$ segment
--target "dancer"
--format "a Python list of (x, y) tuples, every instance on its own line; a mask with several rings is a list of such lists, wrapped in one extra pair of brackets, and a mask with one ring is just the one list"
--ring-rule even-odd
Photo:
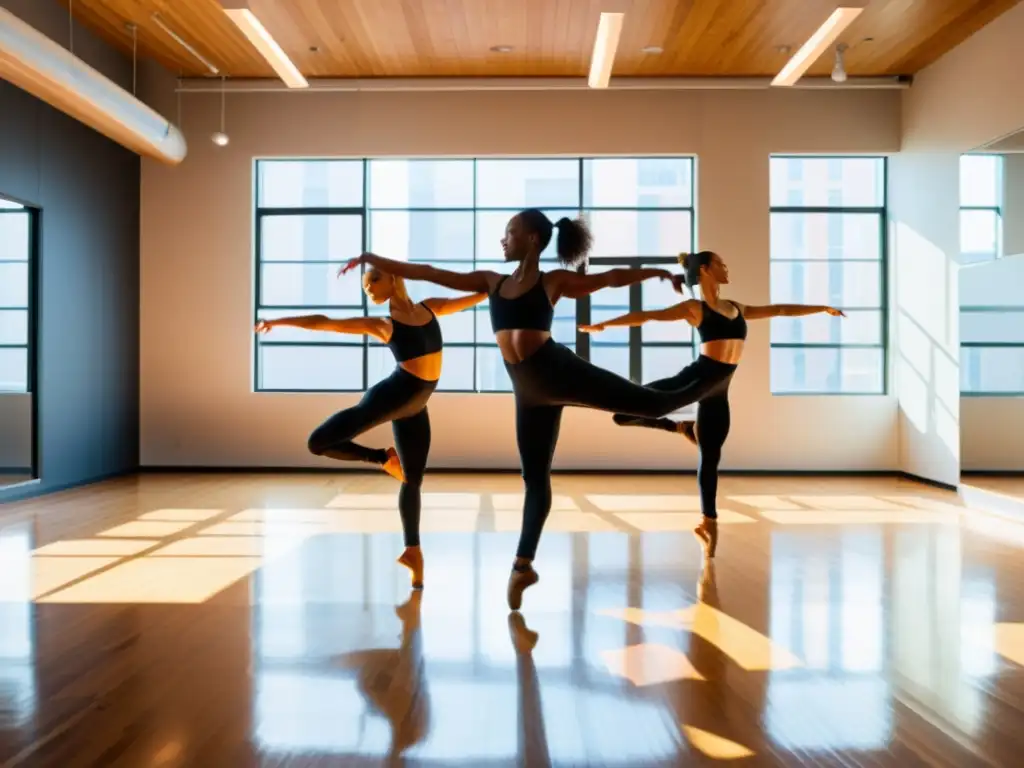
[[(391, 349), (398, 364), (392, 374), (367, 390), (357, 405), (334, 414), (313, 431), (308, 440), (309, 452), (341, 461), (361, 461), (377, 465), (401, 482), (398, 500), (404, 535), (405, 550), (398, 561), (411, 571), (413, 588), (423, 587), (423, 560), (419, 538), (421, 490), (431, 439), (427, 402), (437, 386), (442, 367), (442, 335), (438, 318), (475, 306), (486, 298), (485, 293), (448, 299), (435, 297), (416, 304), (409, 298), (402, 278), (374, 267), (363, 275), (363, 290), (374, 304), (389, 303), (389, 317), (361, 317), (338, 319), (317, 315), (261, 320), (254, 330), (264, 334), (276, 327), (291, 326), (309, 330), (368, 335), (378, 339)], [(354, 442), (354, 438), (387, 421), (391, 422), (396, 447), (385, 449), (369, 448)]]
[(832, 307), (782, 304), (762, 306), (749, 306), (721, 298), (721, 286), (729, 283), (729, 270), (721, 256), (711, 251), (702, 251), (695, 254), (681, 254), (679, 260), (685, 271), (685, 282), (691, 293), (699, 285), (701, 300), (691, 299), (662, 310), (632, 312), (598, 324), (581, 326), (581, 330), (594, 334), (609, 327), (636, 326), (651, 321), (685, 321), (696, 328), (701, 340), (701, 356), (674, 376), (646, 384), (650, 388), (668, 391), (695, 388), (703, 390), (698, 402), (696, 419), (677, 422), (668, 418), (639, 417), (625, 412), (616, 413), (612, 419), (621, 426), (637, 426), (681, 433), (699, 448), (698, 481), (703, 519), (694, 532), (700, 540), (708, 557), (714, 557), (717, 545), (717, 513), (716, 504), (719, 466), (723, 447), (730, 429), (729, 387), (742, 355), (747, 333), (747, 321), (781, 316), (796, 317), (825, 312), (834, 316), (844, 316), (843, 312)]
[(393, 261), (367, 252), (340, 269), (342, 273), (364, 262), (410, 279), (429, 281), (456, 290), (489, 292), (492, 328), (513, 385), (516, 402), (516, 431), (525, 489), (522, 531), (508, 586), (508, 603), (512, 610), (520, 609), (523, 591), (540, 580), (532, 564), (552, 500), (551, 467), (564, 406), (575, 406), (648, 417), (663, 416), (696, 401), (703, 394), (699, 386), (687, 391), (673, 392), (649, 389), (591, 364), (551, 338), (554, 305), (561, 297), (578, 298), (604, 288), (628, 286), (651, 278), (670, 279), (681, 292), (680, 278), (663, 269), (616, 269), (589, 275), (566, 269), (541, 272), (538, 259), (557, 229), (556, 249), (559, 262), (568, 268), (583, 264), (591, 244), (591, 235), (583, 222), (563, 218), (554, 224), (540, 210), (526, 209), (511, 218), (501, 241), (506, 261), (520, 262), (511, 276), (489, 271), (455, 273), (425, 265)]

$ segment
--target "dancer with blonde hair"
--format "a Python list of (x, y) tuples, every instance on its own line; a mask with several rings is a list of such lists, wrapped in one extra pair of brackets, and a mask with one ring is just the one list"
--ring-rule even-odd
[[(487, 298), (485, 293), (449, 298), (432, 298), (416, 304), (409, 297), (401, 277), (373, 267), (363, 275), (363, 290), (374, 304), (389, 303), (389, 316), (333, 319), (321, 314), (258, 321), (256, 333), (266, 333), (277, 327), (288, 326), (307, 330), (366, 335), (376, 338), (391, 349), (397, 364), (393, 373), (367, 390), (357, 405), (334, 414), (313, 431), (308, 440), (309, 452), (341, 461), (361, 461), (377, 465), (401, 482), (398, 499), (406, 549), (398, 561), (411, 570), (413, 588), (423, 588), (423, 561), (419, 537), (421, 490), (431, 439), (427, 402), (437, 387), (442, 368), (442, 335), (438, 318), (475, 306)], [(367, 447), (355, 442), (356, 437), (386, 422), (391, 422), (396, 447), (384, 449)]]

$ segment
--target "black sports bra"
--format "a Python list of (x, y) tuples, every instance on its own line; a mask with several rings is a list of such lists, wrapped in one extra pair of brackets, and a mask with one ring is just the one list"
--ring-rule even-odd
[(443, 343), (440, 325), (436, 316), (429, 308), (424, 305), (431, 313), (431, 319), (428, 323), (421, 325), (411, 325), (399, 322), (392, 317), (392, 333), (387, 345), (391, 350), (397, 362), (401, 363), (433, 353), (441, 351)]
[(501, 287), (507, 278), (503, 277), (489, 297), (489, 306), (492, 328), (494, 332), (505, 330), (534, 330), (550, 332), (554, 315), (554, 308), (543, 286), (543, 272), (533, 286), (519, 297), (507, 298), (500, 295)]
[(738, 313), (737, 317), (731, 319), (709, 307), (707, 303), (702, 301), (703, 312), (702, 320), (697, 330), (702, 342), (737, 339), (745, 341), (747, 334), (747, 323), (738, 305), (730, 301), (737, 309)]

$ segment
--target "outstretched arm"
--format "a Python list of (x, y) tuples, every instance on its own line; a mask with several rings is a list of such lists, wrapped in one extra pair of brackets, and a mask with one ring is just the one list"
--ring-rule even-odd
[(646, 268), (616, 268), (604, 272), (591, 274), (581, 274), (567, 270), (556, 270), (548, 274), (548, 281), (554, 281), (553, 299), (564, 297), (574, 299), (589, 295), (601, 289), (612, 287), (623, 287), (654, 278), (671, 280), (675, 283), (673, 274), (666, 269)]
[(266, 333), (276, 327), (283, 326), (294, 327), (314, 331), (323, 331), (373, 336), (386, 343), (390, 338), (390, 323), (386, 318), (361, 317), (342, 319), (333, 319), (323, 315), (308, 315), (258, 321), (254, 330), (258, 333)]
[(475, 306), (487, 298), (488, 293), (478, 293), (452, 298), (432, 298), (424, 300), (424, 304), (437, 316), (444, 316), (456, 313)]
[(699, 303), (693, 300), (688, 300), (661, 310), (631, 312), (621, 316), (597, 324), (580, 326), (580, 330), (590, 333), (602, 331), (609, 327), (626, 326), (638, 326), (650, 321), (675, 321), (684, 320), (692, 325), (696, 325), (699, 321)]
[(765, 319), (775, 317), (801, 317), (821, 313), (827, 313), (833, 316), (846, 316), (842, 311), (825, 305), (774, 304), (770, 305), (756, 306), (739, 305), (745, 318), (749, 320)]
[(430, 282), (441, 286), (460, 291), (489, 293), (493, 285), (500, 277), (497, 273), (488, 271), (476, 271), (468, 273), (459, 273), (440, 269), (424, 264), (417, 264), (389, 259), (370, 253), (364, 253), (359, 257), (350, 261), (339, 270), (338, 275), (342, 275), (362, 263), (369, 264), (389, 273), (406, 279)]

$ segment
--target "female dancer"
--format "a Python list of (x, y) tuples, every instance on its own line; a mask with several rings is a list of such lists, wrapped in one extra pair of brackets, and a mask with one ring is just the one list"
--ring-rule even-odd
[(637, 426), (681, 433), (699, 448), (698, 481), (703, 519), (694, 532), (702, 543), (708, 557), (714, 557), (717, 544), (717, 516), (716, 503), (719, 466), (723, 449), (730, 427), (729, 386), (742, 355), (747, 332), (747, 321), (782, 316), (795, 317), (824, 312), (834, 316), (845, 316), (840, 310), (825, 306), (788, 305), (748, 306), (720, 298), (720, 288), (729, 282), (728, 268), (721, 256), (711, 251), (704, 251), (694, 254), (681, 254), (679, 260), (685, 271), (685, 281), (692, 294), (695, 286), (700, 286), (701, 300), (692, 299), (662, 310), (632, 312), (598, 324), (581, 326), (581, 330), (591, 333), (618, 326), (636, 326), (652, 320), (669, 321), (684, 320), (696, 328), (701, 340), (701, 352), (699, 358), (672, 377), (652, 382), (645, 386), (669, 392), (697, 386), (703, 390), (698, 402), (696, 421), (676, 422), (668, 418), (637, 417), (625, 412), (614, 414), (613, 421), (622, 426)]
[(679, 290), (675, 276), (663, 269), (614, 269), (590, 276), (566, 269), (541, 272), (538, 258), (558, 229), (556, 248), (559, 261), (569, 268), (583, 263), (592, 241), (584, 223), (564, 218), (554, 224), (537, 209), (526, 209), (509, 220), (502, 243), (505, 259), (520, 263), (511, 276), (488, 271), (456, 273), (424, 265), (393, 261), (373, 254), (364, 254), (341, 269), (341, 273), (365, 262), (410, 279), (425, 280), (456, 290), (489, 292), (492, 328), (512, 382), (516, 401), (516, 431), (525, 488), (522, 532), (508, 587), (509, 608), (519, 610), (524, 590), (540, 580), (532, 564), (552, 499), (550, 473), (563, 407), (568, 405), (649, 417), (660, 417), (696, 401), (702, 395), (699, 386), (689, 391), (673, 392), (649, 389), (588, 363), (550, 337), (555, 304), (561, 297), (578, 298), (607, 287), (623, 287), (651, 278), (671, 279)]
[[(442, 334), (437, 318), (475, 306), (486, 298), (485, 293), (449, 299), (437, 298), (413, 304), (400, 277), (374, 267), (363, 275), (363, 289), (370, 300), (377, 305), (389, 302), (390, 317), (361, 317), (334, 320), (323, 315), (302, 316), (260, 321), (254, 330), (261, 334), (279, 326), (291, 326), (309, 330), (371, 335), (387, 345), (398, 363), (392, 374), (369, 389), (356, 406), (334, 414), (313, 431), (307, 442), (311, 453), (342, 461), (360, 461), (376, 464), (401, 482), (398, 501), (404, 534), (405, 550), (398, 561), (411, 571), (413, 588), (423, 587), (423, 560), (419, 538), (421, 487), (431, 440), (427, 402), (437, 385), (442, 370)], [(391, 422), (396, 448), (372, 449), (354, 442), (354, 438), (387, 421)]]

